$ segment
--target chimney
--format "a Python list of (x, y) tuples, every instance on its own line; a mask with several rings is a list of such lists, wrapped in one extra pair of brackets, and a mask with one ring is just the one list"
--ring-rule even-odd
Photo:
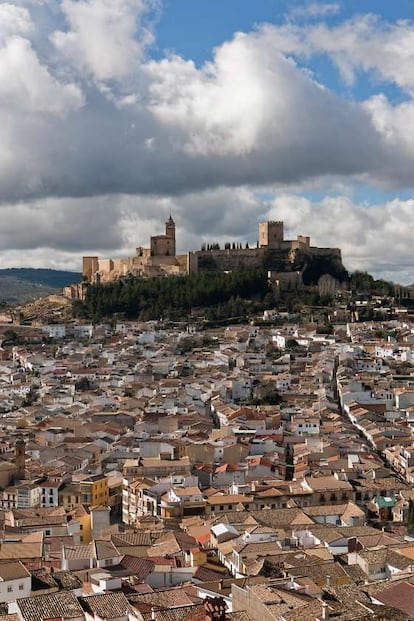
[(226, 621), (226, 610), (227, 606), (223, 598), (220, 597), (212, 598), (207, 597), (204, 602), (205, 616), (205, 621)]
[(151, 620), (154, 621), (156, 620), (155, 612), (155, 608), (153, 607), (151, 607)]
[(325, 621), (328, 617), (328, 612), (327, 610), (328, 606), (326, 602), (322, 602), (322, 620)]
[(330, 575), (326, 575), (326, 586), (329, 587), (331, 583), (331, 577)]

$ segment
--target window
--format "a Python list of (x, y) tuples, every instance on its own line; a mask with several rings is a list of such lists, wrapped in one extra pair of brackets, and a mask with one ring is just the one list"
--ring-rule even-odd
[(13, 590), (12, 586), (8, 586), (7, 588), (7, 592), (9, 593), (13, 591)]
[(24, 590), (24, 584), (20, 583), (22, 584), (19, 584), (19, 589), (20, 591)]
[(81, 523), (80, 525), (80, 529), (82, 532), (83, 528), (83, 526)]

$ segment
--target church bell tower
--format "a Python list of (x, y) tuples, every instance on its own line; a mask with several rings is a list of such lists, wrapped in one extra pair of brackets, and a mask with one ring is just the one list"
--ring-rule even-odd
[(169, 219), (166, 221), (165, 226), (165, 233), (166, 237), (173, 241), (169, 244), (170, 252), (168, 253), (172, 256), (175, 256), (176, 252), (175, 228), (175, 223), (170, 213)]

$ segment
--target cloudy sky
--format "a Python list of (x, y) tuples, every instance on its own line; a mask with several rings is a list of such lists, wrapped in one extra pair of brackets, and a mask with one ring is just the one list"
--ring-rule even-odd
[(170, 211), (176, 221), (179, 250), (198, 249), (203, 241), (256, 241), (258, 220), (283, 218), (288, 237), (309, 233), (317, 246), (341, 246), (347, 269), (365, 269), (377, 275), (406, 283), (414, 282), (413, 258), (414, 210), (414, 27), (411, 0), (351, 0), (303, 3), (290, 0), (25, 0), (0, 1), (0, 267), (25, 266), (80, 269), (82, 254), (127, 255), (137, 245), (148, 245), (149, 234), (161, 233)]

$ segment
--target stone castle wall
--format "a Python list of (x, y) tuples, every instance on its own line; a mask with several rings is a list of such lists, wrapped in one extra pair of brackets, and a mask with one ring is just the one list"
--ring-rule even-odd
[[(256, 248), (221, 249), (201, 250), (181, 255), (175, 255), (175, 225), (171, 217), (166, 223), (166, 235), (151, 236), (149, 248), (137, 247), (135, 256), (123, 258), (102, 258), (91, 256), (83, 257), (83, 278), (89, 282), (107, 282), (125, 277), (129, 274), (139, 277), (146, 277), (172, 275), (182, 275), (204, 271), (230, 271), (261, 268), (281, 274), (297, 273), (301, 275), (305, 284), (316, 283), (321, 276), (326, 273), (340, 281), (345, 277), (346, 271), (342, 265), (341, 252), (339, 248), (319, 248), (311, 245), (310, 237), (299, 235), (296, 240), (284, 240), (283, 223), (279, 221), (263, 222), (259, 224), (259, 242)], [(296, 286), (298, 276), (278, 279), (282, 281)]]

